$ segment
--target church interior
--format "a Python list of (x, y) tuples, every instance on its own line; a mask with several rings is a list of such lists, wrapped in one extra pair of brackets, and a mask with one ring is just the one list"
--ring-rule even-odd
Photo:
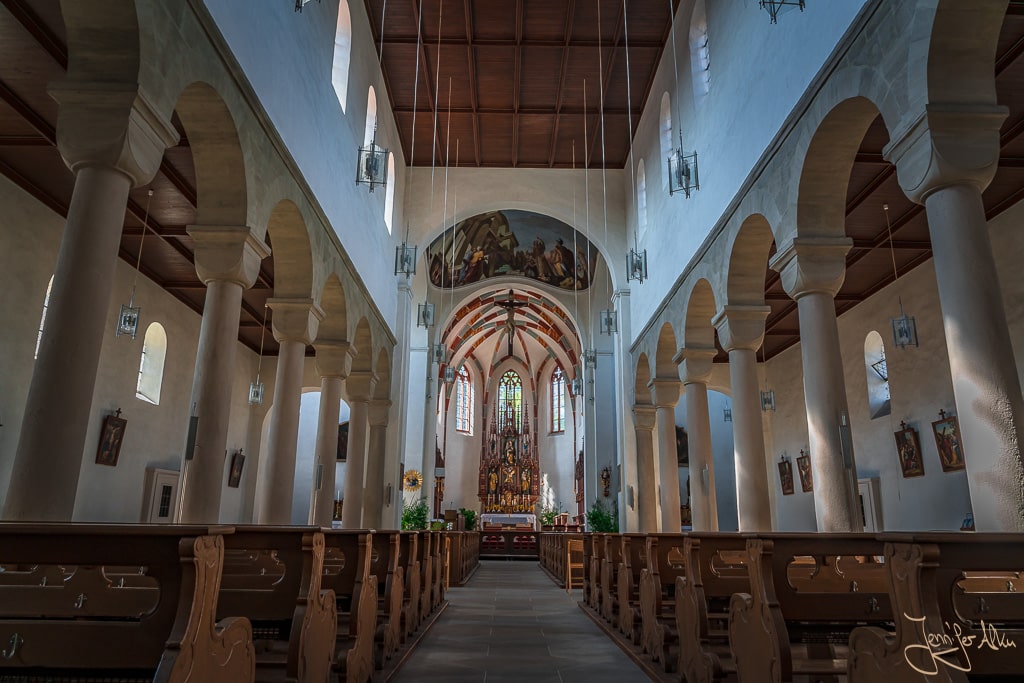
[(1024, 0), (77, 0), (0, 1), (0, 208), (0, 380), (0, 683), (56, 681), (831, 681), (1024, 681), (1024, 397), (1024, 168)]

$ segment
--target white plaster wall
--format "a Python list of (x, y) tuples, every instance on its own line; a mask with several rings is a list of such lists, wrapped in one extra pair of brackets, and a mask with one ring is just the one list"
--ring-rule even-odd
[[(711, 230), (867, 0), (832, 0), (807, 4), (806, 12), (787, 11), (774, 26), (754, 0), (739, 2), (706, 2), (711, 72), (710, 90), (699, 106), (695, 106), (691, 76), (689, 40), (689, 24), (693, 1), (683, 0), (676, 17), (676, 43), (679, 80), (676, 84), (671, 41), (667, 44), (634, 140), (634, 163), (645, 162), (648, 228), (639, 248), (647, 248), (650, 278), (631, 299), (634, 331), (642, 331), (682, 270)], [(683, 131), (683, 146), (689, 153), (697, 149), (701, 189), (688, 200), (680, 193), (670, 197), (664, 178), (668, 165), (660, 150), (660, 105), (664, 93), (669, 91), (673, 115), (673, 145), (678, 145), (680, 119)], [(625, 186), (625, 215), (631, 241), (636, 218), (633, 177), (627, 164), (623, 179)]]
[[(135, 301), (142, 308), (139, 336), (134, 340), (114, 337), (114, 323), (121, 303), (126, 302), (135, 274), (131, 265), (119, 259), (116, 263), (114, 292), (108, 308), (106, 330), (99, 364), (73, 517), (74, 521), (133, 522), (140, 520), (145, 469), (149, 466), (179, 470), (186, 435), (196, 348), (202, 318), (144, 276), (139, 276)], [(0, 500), (5, 500), (34, 363), (33, 356), (45, 290), (53, 269), (65, 220), (7, 181), (0, 177), (0, 205), (5, 208), (0, 220), (0, 284), (8, 294), (0, 303), (0, 319), (4, 320), (5, 332), (0, 342), (0, 376), (4, 389), (0, 396)], [(135, 397), (141, 350), (146, 326), (157, 321), (165, 327), (168, 343), (159, 405), (153, 405)], [(255, 370), (256, 354), (239, 344), (237, 348), (234, 397), (228, 436), (229, 453), (245, 446), (248, 418), (247, 389)], [(127, 424), (117, 467), (95, 464), (95, 451), (104, 417), (120, 407)], [(222, 509), (229, 520), (239, 514), (245, 483), (238, 489), (226, 488), (226, 461)]]

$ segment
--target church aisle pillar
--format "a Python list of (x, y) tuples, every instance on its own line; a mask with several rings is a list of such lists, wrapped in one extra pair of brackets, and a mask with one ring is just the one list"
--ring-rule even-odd
[(369, 431), (367, 460), (363, 504), (363, 526), (367, 528), (381, 528), (385, 486), (384, 477), (387, 450), (386, 445), (390, 411), (392, 404), (390, 400), (372, 400), (368, 406), (368, 415)]
[(734, 440), (739, 531), (771, 531), (771, 511), (758, 380), (756, 351), (762, 344), (766, 319), (770, 311), (768, 306), (725, 306), (712, 322), (717, 329), (721, 345), (729, 353), (731, 382), (733, 397)]
[(800, 330), (800, 340), (809, 444), (814, 484), (815, 511), (818, 532), (863, 531), (859, 509), (856, 470), (852, 445), (844, 445), (840, 428), (844, 425), (849, 428), (847, 397), (834, 299), (845, 278), (845, 257), (852, 245), (850, 238), (798, 237), (776, 255), (770, 266), (779, 272), (784, 289), (797, 302)]
[(291, 523), (299, 417), (306, 346), (315, 338), (318, 325), (324, 313), (310, 300), (270, 299), (267, 303), (273, 312), (272, 327), (274, 336), (279, 344), (274, 395), (270, 416), (266, 450), (260, 469), (261, 490), (257, 502), (257, 520), (259, 524), (286, 525)]
[(197, 273), (207, 287), (195, 366), (191, 403), (192, 413), (198, 417), (192, 457), (184, 461), (181, 478), (181, 504), (178, 520), (183, 523), (216, 523), (219, 517), (225, 454), (230, 413), (242, 292), (255, 282), (261, 260), (270, 254), (268, 247), (245, 226), (190, 226), (188, 231), (194, 242)]
[(309, 524), (330, 528), (333, 518), (333, 505), (335, 490), (339, 423), (343, 384), (350, 370), (351, 360), (348, 342), (316, 342), (316, 368), (321, 377), (321, 392), (315, 453), (314, 475)]
[(60, 103), (57, 131), (59, 151), (76, 178), (55, 268), (48, 311), (31, 382), (2, 518), (13, 520), (70, 521), (73, 513), (104, 332), (114, 322), (108, 315), (126, 206), (130, 189), (148, 182), (156, 172), (165, 148), (176, 143), (178, 136), (170, 122), (151, 109), (143, 94), (130, 88), (104, 92), (67, 82), (50, 88), (51, 95)]
[(1024, 404), (982, 198), (998, 167), (1000, 148), (1000, 130), (1009, 110), (992, 104), (929, 104), (918, 124), (884, 150), (886, 158), (896, 164), (900, 184), (907, 196), (926, 208), (956, 408), (961, 434), (960, 455), (964, 458), (976, 526), (979, 531), (1024, 531), (1024, 460), (1020, 449), (1024, 430)]
[(712, 362), (717, 350), (713, 348), (685, 348), (679, 355), (681, 375), (684, 386), (690, 469), (692, 531), (718, 531), (717, 502), (708, 400), (708, 384), (711, 376)]
[(657, 410), (657, 418), (659, 465), (661, 487), (659, 499), (661, 510), (661, 532), (675, 533), (681, 531), (681, 521), (679, 472), (675, 423), (675, 410), (680, 394), (681, 384), (678, 380), (656, 378), (649, 383)]
[(346, 387), (350, 412), (350, 423), (342, 518), (342, 528), (349, 529), (363, 528), (362, 513), (369, 430), (369, 402), (377, 379), (371, 372), (352, 373), (346, 381)]
[(658, 533), (657, 495), (654, 456), (654, 430), (657, 420), (657, 409), (650, 405), (633, 405), (636, 442), (636, 461), (638, 484), (635, 503), (638, 510), (639, 531), (643, 533)]

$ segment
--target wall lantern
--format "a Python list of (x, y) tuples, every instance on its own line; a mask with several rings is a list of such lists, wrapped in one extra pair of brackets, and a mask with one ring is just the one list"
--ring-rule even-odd
[(447, 362), (448, 356), (446, 347), (442, 344), (436, 344), (432, 346), (432, 354), (433, 362), (440, 364)]
[(424, 303), (418, 305), (417, 312), (417, 326), (427, 328), (433, 327), (435, 323), (435, 305), (432, 303)]
[(403, 274), (408, 277), (414, 275), (416, 271), (417, 252), (418, 248), (415, 244), (411, 246), (404, 242), (401, 245), (396, 247), (395, 265), (394, 272), (395, 275)]
[(447, 365), (444, 370), (444, 382), (451, 385), (455, 380), (455, 369), (452, 365)]
[(637, 280), (641, 285), (648, 278), (647, 255), (646, 249), (638, 251), (634, 248), (629, 251), (627, 258), (627, 281)]
[[(301, 13), (305, 5), (313, 0), (295, 0), (295, 12)], [(317, 0), (318, 3), (321, 0)]]
[(368, 185), (371, 193), (376, 187), (385, 187), (387, 182), (387, 161), (388, 149), (381, 147), (376, 143), (377, 127), (375, 122), (373, 137), (367, 145), (359, 148), (357, 166), (356, 183)]
[(700, 189), (699, 182), (699, 176), (696, 150), (688, 155), (680, 148), (673, 151), (668, 159), (668, 168), (670, 183), (670, 196), (682, 191), (686, 198), (690, 198), (692, 192)]
[(723, 408), (723, 422), (732, 422), (733, 418), (732, 409), (730, 405), (725, 405)]
[(615, 309), (605, 309), (600, 312), (599, 325), (599, 330), (601, 334), (611, 335), (617, 332), (617, 319)]

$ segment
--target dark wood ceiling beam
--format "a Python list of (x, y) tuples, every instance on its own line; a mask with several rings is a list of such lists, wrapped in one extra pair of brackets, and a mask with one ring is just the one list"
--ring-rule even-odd
[(46, 191), (34, 182), (6, 163), (0, 160), (0, 172), (19, 187), (56, 213), (66, 219), (68, 209), (67, 205), (61, 202)]
[(516, 0), (515, 40), (513, 80), (513, 109), (512, 168), (517, 167), (519, 152), (519, 108), (521, 88), (522, 52), (523, 22), (523, 0)]
[[(641, 97), (638, 101), (642, 112), (648, 100), (657, 74), (657, 67), (651, 69)], [(661, 37), (660, 46), (654, 60), (655, 65), (660, 64), (665, 45), (671, 35), (672, 23), (671, 25), (672, 18), (670, 15), (669, 20)], [(634, 118), (634, 126), (630, 133), (630, 138), (631, 144), (640, 122), (640, 117)], [(631, 42), (628, 49), (636, 49)], [(674, 9), (675, 3), (672, 6)]]
[[(475, 113), (481, 115), (511, 115), (515, 113), (515, 109), (495, 107), (454, 107), (450, 108), (452, 114), (472, 115)], [(558, 110), (554, 107), (519, 107), (518, 113), (524, 115), (545, 115), (554, 116)], [(562, 114), (573, 116), (582, 116), (584, 112), (582, 106), (565, 105), (561, 109)], [(606, 109), (605, 113), (606, 117), (627, 117), (630, 113), (625, 107)], [(393, 109), (394, 114), (413, 114), (413, 107), (401, 106)], [(631, 114), (635, 117), (642, 114), (642, 108), (635, 105)], [(596, 110), (590, 109), (588, 114), (597, 114)]]
[(572, 26), (575, 10), (575, 0), (568, 0), (565, 24), (564, 44), (562, 50), (559, 81), (556, 93), (555, 104), (555, 112), (550, 144), (548, 166), (553, 168), (557, 147), (557, 143), (562, 107), (564, 87), (570, 50), (569, 45), (571, 41)]
[[(432, 84), (430, 73), (431, 66), (427, 59), (422, 23), (420, 12), (419, 0), (410, 0), (414, 20), (417, 26), (419, 49), (419, 60), (424, 78), (424, 84), (428, 100), (430, 104), (430, 112), (433, 120), (437, 117), (435, 97), (436, 84)], [(443, 159), (439, 135), (434, 135), (434, 151), (439, 159)], [(414, 101), (413, 108), (418, 107), (418, 103)], [(413, 165), (414, 160), (410, 159), (408, 164)], [(437, 58), (440, 59), (440, 50)], [(416, 135), (414, 130), (411, 135)]]
[(799, 337), (800, 333), (798, 328), (781, 328), (775, 327), (773, 328), (766, 328), (765, 336), (767, 336)]
[[(565, 46), (565, 42), (561, 40), (550, 40), (525, 38), (518, 43), (513, 39), (491, 38), (483, 38), (475, 37), (471, 42), (474, 47), (481, 48), (493, 47), (500, 48), (514, 47), (518, 44), (525, 48), (545, 48), (558, 49)], [(392, 45), (401, 46), (415, 45), (417, 41), (415, 35), (408, 36), (388, 36), (384, 46)], [(630, 49), (647, 50), (657, 50), (663, 48), (663, 43), (649, 40), (630, 41)], [(569, 48), (598, 49), (598, 40), (575, 39), (568, 43)], [(470, 41), (465, 39), (452, 37), (448, 38), (442, 37), (440, 44), (444, 46), (457, 47), (465, 47)], [(602, 47), (609, 47), (606, 43)]]
[[(600, 103), (606, 117), (608, 114), (607, 104), (608, 88), (616, 58), (624, 24), (624, 6), (620, 5), (615, 25), (616, 29), (609, 49), (610, 53), (607, 58), (607, 63), (603, 65), (602, 92), (603, 97)], [(587, 142), (588, 158), (594, 160), (594, 149), (601, 126), (596, 126), (591, 136), (591, 140)], [(602, 166), (606, 161), (602, 154)], [(600, 36), (601, 27), (597, 27)]]
[(481, 145), (479, 125), (479, 116), (477, 112), (479, 105), (479, 99), (477, 89), (476, 58), (473, 42), (473, 17), (471, 0), (464, 0), (464, 7), (466, 38), (466, 52), (469, 75), (470, 98), (473, 112), (472, 120), (474, 143), (475, 166), (479, 167), (481, 163)]
[(0, 80), (0, 99), (13, 109), (21, 118), (52, 145), (56, 145), (56, 139), (55, 128), (24, 101), (4, 82)]
[(847, 202), (844, 215), (848, 216), (873, 194), (878, 189), (894, 175), (896, 169), (894, 165), (890, 164), (884, 168), (859, 192)]
[(150, 231), (171, 247), (190, 263), (194, 265), (194, 256), (193, 252), (182, 244), (176, 239), (165, 235), (163, 226), (150, 215), (147, 216), (146, 211), (136, 202), (129, 198), (126, 207), (127, 213), (141, 223), (147, 222)]
[(178, 191), (190, 204), (193, 208), (197, 208), (197, 192), (177, 169), (173, 167), (165, 156), (162, 160), (159, 168), (162, 174)]
[(42, 136), (32, 135), (0, 135), (0, 147), (46, 147), (51, 146), (51, 142)]
[[(166, 226), (161, 226), (158, 234), (151, 219), (148, 232), (156, 234), (160, 237), (188, 237), (187, 226), (182, 225)], [(125, 226), (122, 230), (122, 234), (128, 236), (140, 236), (143, 231), (141, 226)]]
[(67, 48), (33, 10), (25, 0), (0, 0), (4, 6), (36, 41), (65, 71), (68, 65), (68, 57)]
[[(770, 292), (765, 294), (765, 302), (788, 302), (792, 301), (791, 297), (787, 294), (783, 292)], [(862, 301), (858, 294), (840, 293), (835, 296), (835, 301)]]

